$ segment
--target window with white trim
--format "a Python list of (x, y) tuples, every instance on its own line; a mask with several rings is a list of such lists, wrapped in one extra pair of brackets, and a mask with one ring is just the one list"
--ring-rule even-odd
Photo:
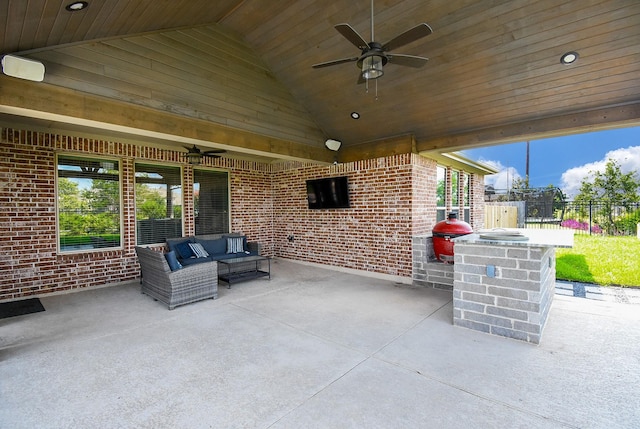
[(60, 252), (73, 252), (97, 250), (121, 247), (122, 214), (121, 209), (121, 185), (120, 162), (114, 159), (58, 154), (57, 159), (57, 219), (58, 247)]
[(460, 175), (460, 171), (451, 170), (451, 187), (450, 191), (451, 193), (451, 201), (450, 208), (451, 206), (451, 211), (457, 214), (459, 220), (461, 217), (459, 214), (459, 195)]
[(136, 244), (141, 245), (165, 243), (167, 238), (173, 238), (182, 237), (183, 226), (182, 221), (183, 194), (182, 189), (182, 169), (178, 166), (159, 165), (143, 163), (135, 163), (135, 196), (136, 218)]
[(470, 190), (471, 175), (466, 173), (463, 176), (463, 202), (464, 216), (463, 220), (470, 223), (470, 210), (471, 204), (470, 205), (471, 188)]
[(193, 194), (194, 198), (195, 230), (195, 235), (228, 233), (230, 224), (229, 195), (229, 173), (225, 171), (196, 168), (194, 174)]

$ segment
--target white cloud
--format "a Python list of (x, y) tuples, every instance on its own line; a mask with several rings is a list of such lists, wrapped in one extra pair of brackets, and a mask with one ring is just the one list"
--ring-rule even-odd
[(609, 152), (605, 155), (604, 159), (569, 169), (562, 174), (561, 181), (561, 187), (563, 191), (570, 199), (576, 196), (579, 192), (582, 183), (585, 178), (592, 177), (594, 172), (603, 172), (608, 160), (613, 159), (618, 163), (623, 174), (635, 171), (636, 177), (640, 179), (640, 146), (631, 147), (618, 149)]
[(485, 185), (490, 185), (497, 190), (503, 190), (510, 189), (512, 184), (515, 179), (520, 179), (521, 177), (517, 170), (513, 167), (506, 167), (499, 161), (480, 159), (480, 162), (488, 165), (499, 171), (498, 173), (485, 176)]

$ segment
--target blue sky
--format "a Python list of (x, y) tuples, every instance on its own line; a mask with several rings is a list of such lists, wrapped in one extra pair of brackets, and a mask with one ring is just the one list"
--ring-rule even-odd
[[(640, 127), (632, 127), (530, 141), (529, 183), (531, 187), (545, 187), (551, 184), (560, 188), (569, 196), (573, 196), (579, 191), (580, 183), (594, 171), (601, 171), (608, 159), (613, 158), (620, 164), (623, 174), (634, 170), (640, 179)], [(487, 163), (499, 169), (500, 173), (485, 178), (485, 183), (500, 189), (506, 189), (514, 178), (526, 176), (526, 142), (521, 142), (464, 151), (467, 157)]]

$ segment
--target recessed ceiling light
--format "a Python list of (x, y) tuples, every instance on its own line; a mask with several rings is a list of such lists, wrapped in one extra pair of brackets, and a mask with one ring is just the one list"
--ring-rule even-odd
[(84, 1), (77, 1), (72, 3), (71, 3), (66, 6), (65, 9), (72, 12), (75, 11), (79, 11), (84, 9), (88, 6), (88, 2)]
[(561, 63), (566, 65), (574, 63), (578, 58), (579, 56), (577, 52), (572, 51), (564, 54), (561, 58)]
[(352, 119), (358, 119), (360, 118), (360, 114), (359, 113), (354, 111), (350, 115)]

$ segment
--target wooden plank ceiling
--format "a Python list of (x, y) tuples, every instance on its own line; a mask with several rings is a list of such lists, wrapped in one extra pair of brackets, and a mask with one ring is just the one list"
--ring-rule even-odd
[[(358, 56), (361, 52), (332, 27), (347, 22), (369, 42), (371, 26), (370, 0), (282, 0), (276, 3), (259, 0), (89, 0), (87, 9), (71, 13), (64, 9), (71, 0), (5, 0), (0, 5), (0, 52), (42, 60), (47, 70), (44, 83), (18, 82), (12, 78), (1, 78), (0, 109), (6, 122), (16, 117), (37, 119), (57, 128), (80, 126), (69, 117), (91, 120), (92, 132), (103, 126), (125, 134), (137, 127), (145, 127), (144, 139), (177, 136), (206, 145), (275, 158), (330, 160), (322, 147), (325, 137), (344, 142), (338, 159), (350, 160), (404, 150), (444, 152), (463, 148), (599, 129), (640, 124), (640, 3), (636, 0), (571, 0), (567, 1), (485, 0), (376, 0), (374, 24), (376, 42), (384, 42), (421, 22), (429, 23), (434, 33), (392, 51), (431, 59), (422, 69), (386, 64), (383, 76), (368, 86), (357, 84), (359, 72), (353, 62), (315, 70), (311, 65), (331, 60)], [(49, 107), (39, 98), (65, 97), (73, 107)], [(578, 51), (579, 61), (568, 66), (560, 63), (562, 53)], [(121, 102), (125, 113), (114, 116)], [(351, 112), (359, 112), (360, 120), (351, 118)], [(89, 110), (86, 97), (95, 97)], [(229, 129), (240, 133), (231, 139)]]

